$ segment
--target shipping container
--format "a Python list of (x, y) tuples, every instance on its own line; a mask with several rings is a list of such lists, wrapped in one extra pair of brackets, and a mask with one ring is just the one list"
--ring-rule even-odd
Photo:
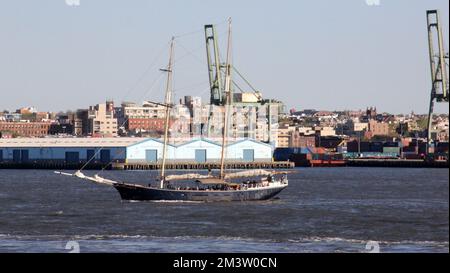
[(399, 155), (400, 153), (400, 147), (383, 147), (383, 153), (386, 154), (394, 154)]

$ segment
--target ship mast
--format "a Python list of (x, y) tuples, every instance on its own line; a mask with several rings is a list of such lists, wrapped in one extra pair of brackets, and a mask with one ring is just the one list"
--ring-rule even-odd
[(165, 98), (165, 124), (163, 152), (163, 155), (160, 178), (160, 188), (164, 188), (165, 172), (165, 166), (167, 154), (168, 135), (169, 129), (170, 114), (172, 89), (172, 74), (173, 64), (174, 42), (174, 37), (172, 37), (170, 48), (169, 63), (167, 69), (160, 69), (168, 73), (167, 78)]
[(221, 161), (220, 178), (224, 180), (225, 172), (225, 167), (224, 169), (225, 164), (226, 150), (228, 131), (228, 114), (231, 101), (232, 90), (231, 83), (231, 70), (232, 66), (231, 61), (231, 18), (229, 18), (228, 23), (228, 37), (227, 54), (226, 65), (225, 86), (224, 90), (225, 94), (224, 117), (224, 125), (222, 141)]

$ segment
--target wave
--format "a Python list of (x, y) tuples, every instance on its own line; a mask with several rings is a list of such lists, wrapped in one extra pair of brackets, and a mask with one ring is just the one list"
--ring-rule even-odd
[(366, 240), (335, 237), (307, 237), (295, 239), (265, 239), (248, 237), (230, 236), (165, 236), (143, 235), (111, 234), (70, 235), (22, 235), (0, 234), (0, 240), (4, 239), (21, 240), (64, 240), (68, 239), (75, 240), (122, 240), (126, 239), (133, 240), (150, 240), (167, 241), (171, 240), (186, 241), (235, 241), (251, 243), (284, 243), (293, 244), (316, 243), (337, 243), (360, 244), (365, 244), (368, 242), (376, 242), (382, 245), (413, 245), (436, 246), (449, 246), (449, 241), (416, 241), (412, 240), (390, 241)]
[(354, 239), (335, 237), (304, 237), (306, 238), (294, 239), (288, 239), (288, 242), (295, 243), (318, 242), (333, 243), (331, 242), (339, 243), (339, 242), (355, 244), (365, 244), (369, 242), (375, 242), (382, 245), (427, 245), (434, 246), (432, 245), (441, 246), (449, 246), (449, 241), (421, 241), (407, 240), (395, 241), (373, 240)]
[(263, 239), (227, 236), (179, 236), (171, 237), (140, 235), (125, 235), (121, 234), (111, 235), (75, 235), (71, 236), (55, 235), (0, 235), (0, 252), (6, 251), (17, 252), (64, 252), (68, 242), (74, 241), (81, 245), (83, 252), (150, 252), (154, 253), (165, 252), (196, 253), (201, 252), (222, 253), (220, 252), (249, 253), (322, 253), (345, 252), (366, 252), (370, 251), (389, 252), (439, 252), (446, 253), (450, 250), (448, 242), (423, 241), (402, 241), (392, 242), (382, 241), (377, 244), (367, 244), (372, 241), (353, 239), (321, 237), (316, 237), (286, 240)]

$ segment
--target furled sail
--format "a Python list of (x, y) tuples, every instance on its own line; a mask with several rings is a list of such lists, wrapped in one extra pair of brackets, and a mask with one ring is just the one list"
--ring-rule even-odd
[(165, 180), (167, 181), (180, 180), (200, 179), (212, 178), (214, 176), (209, 175), (205, 175), (194, 173), (190, 173), (188, 174), (176, 175), (172, 175), (166, 176)]
[(119, 182), (104, 178), (97, 175), (96, 175), (93, 177), (85, 175), (85, 174), (78, 170), (73, 174), (55, 171), (54, 173), (69, 176), (73, 176), (77, 177), (81, 179), (87, 180), (95, 183), (107, 185), (111, 185), (111, 186)]
[(255, 169), (257, 170), (252, 170), (244, 171), (233, 173), (229, 173), (225, 174), (225, 179), (238, 178), (247, 177), (262, 176), (266, 176), (272, 174), (272, 172), (261, 169)]

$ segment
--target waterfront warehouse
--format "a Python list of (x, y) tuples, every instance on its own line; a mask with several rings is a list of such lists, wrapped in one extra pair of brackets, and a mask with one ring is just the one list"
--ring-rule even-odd
[[(144, 138), (134, 138), (24, 138), (0, 139), (0, 162), (26, 163), (33, 162), (46, 162), (83, 163), (89, 160), (93, 163), (107, 163), (111, 162), (122, 163), (157, 163), (162, 160), (163, 148), (163, 143), (160, 139)], [(211, 163), (220, 161), (221, 143), (206, 139), (194, 139), (187, 141), (169, 144), (167, 148), (167, 158), (168, 162)], [(238, 162), (272, 162), (273, 147), (267, 144), (248, 139), (228, 143), (226, 151), (227, 161)]]

